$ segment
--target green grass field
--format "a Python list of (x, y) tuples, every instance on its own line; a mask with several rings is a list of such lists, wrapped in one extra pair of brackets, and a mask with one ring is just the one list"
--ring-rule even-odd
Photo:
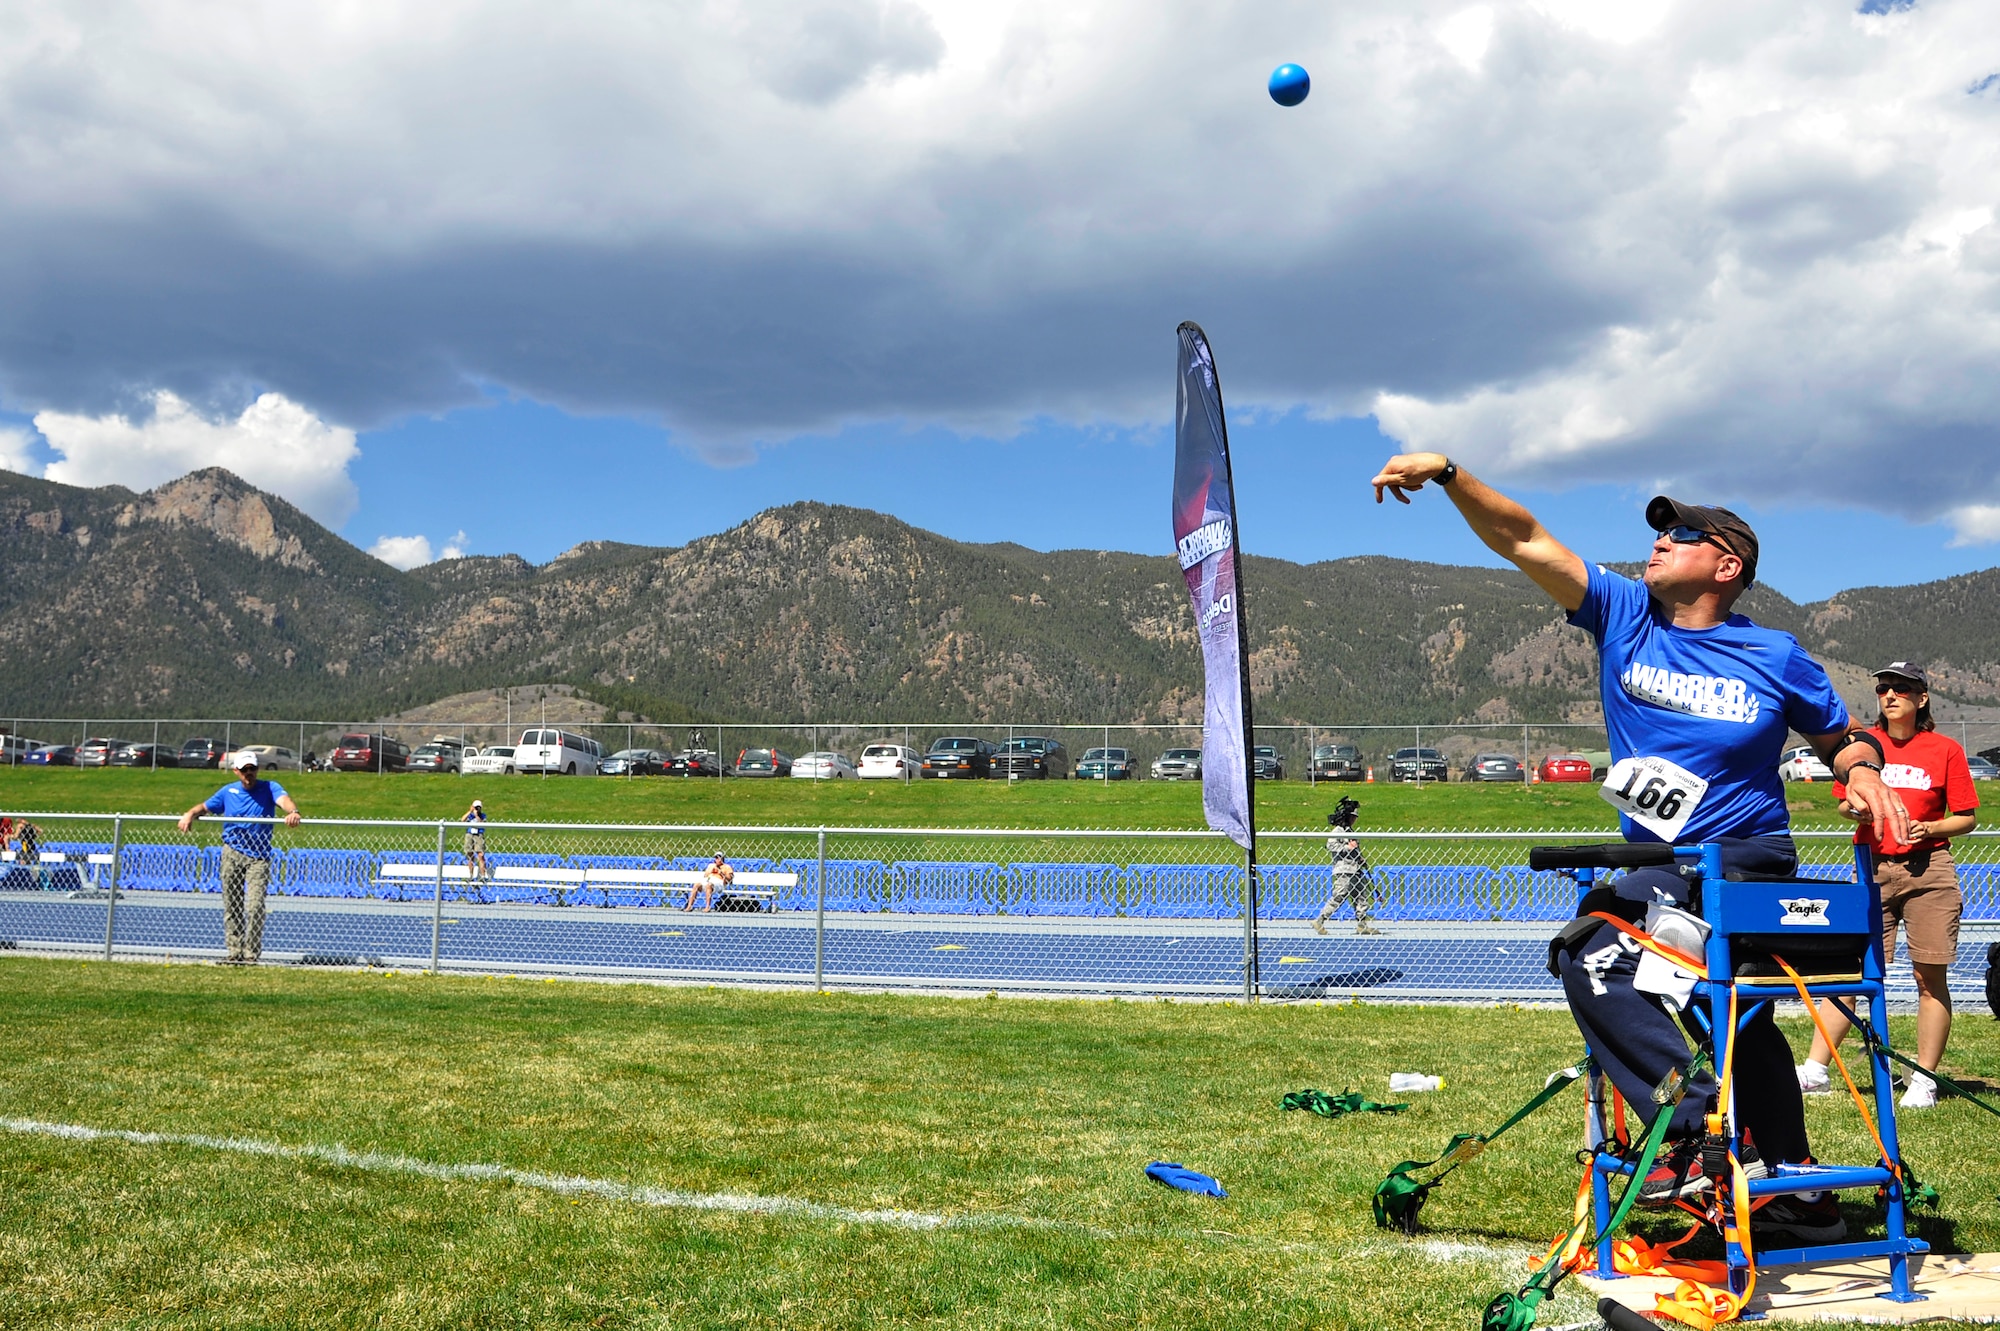
[[(913, 783), (842, 781), (480, 777), (314, 773), (277, 775), (309, 816), (356, 818), (458, 818), (474, 796), (483, 799), (496, 820), (781, 825), (1052, 828), (1201, 828), (1201, 787), (1193, 783), (987, 782), (927, 781)], [(1344, 793), (1363, 802), (1362, 826), (1378, 830), (1615, 828), (1615, 816), (1593, 785), (1318, 785), (1291, 781), (1262, 783), (1256, 788), (1260, 827), (1271, 830), (1324, 828), (1324, 816)], [(178, 812), (210, 794), (227, 775), (210, 772), (0, 768), (0, 804), (19, 811)], [(1797, 785), (1788, 792), (1799, 826), (1833, 824), (1831, 786)]]
[[(1373, 1228), (1370, 1189), (1397, 1159), (1431, 1156), (1454, 1131), (1489, 1128), (1578, 1052), (1569, 1018), (1553, 1011), (953, 1000), (43, 961), (0, 959), (0, 1117), (367, 1150), (443, 1164), (480, 1162), (652, 1187), (938, 1213), (960, 1224), (927, 1232), (825, 1216), (728, 1214), (175, 1145), (81, 1142), (0, 1130), (0, 1327), (1189, 1327), (1472, 1328), (1491, 1294), (1522, 1280), (1524, 1255), (1564, 1224), (1574, 1181), (1582, 1099), (1574, 1089), (1447, 1184), (1423, 1214), (1430, 1234), (1415, 1241)], [(1950, 1103), (1906, 1122), (1908, 1157), (1944, 1190), (1943, 1218), (1924, 1222), (1934, 1243), (1966, 1250), (2000, 1249), (1993, 1123), (1968, 1105)], [(1399, 1117), (1325, 1121), (1277, 1110), (1285, 1090), (1357, 1087), (1381, 1097), (1392, 1070), (1442, 1072), (1449, 1084)], [(1863, 1159), (1866, 1140), (1849, 1106), (1821, 1099), (1808, 1107), (1822, 1157)], [(2000, 1072), (2000, 1029), (1965, 1013), (1947, 1066), (1991, 1079)], [(1221, 1178), (1232, 1195), (1220, 1201), (1166, 1191), (1140, 1173), (1150, 1159), (1177, 1160)], [(1581, 1321), (1589, 1302), (1573, 1283), (1541, 1322)], [(1867, 1225), (1872, 1209), (1853, 1195), (1849, 1224)]]

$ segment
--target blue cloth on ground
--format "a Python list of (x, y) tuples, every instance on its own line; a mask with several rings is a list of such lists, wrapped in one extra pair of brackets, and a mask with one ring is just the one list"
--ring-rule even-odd
[(1226, 1198), (1228, 1194), (1214, 1178), (1186, 1168), (1182, 1164), (1156, 1161), (1146, 1166), (1145, 1173), (1155, 1181), (1177, 1189), (1210, 1196)]

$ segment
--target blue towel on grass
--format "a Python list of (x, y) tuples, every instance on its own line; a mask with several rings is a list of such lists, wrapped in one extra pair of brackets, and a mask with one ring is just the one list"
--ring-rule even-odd
[(1144, 1169), (1147, 1176), (1162, 1184), (1181, 1190), (1214, 1197), (1226, 1198), (1228, 1194), (1214, 1178), (1187, 1168), (1177, 1163), (1154, 1161)]

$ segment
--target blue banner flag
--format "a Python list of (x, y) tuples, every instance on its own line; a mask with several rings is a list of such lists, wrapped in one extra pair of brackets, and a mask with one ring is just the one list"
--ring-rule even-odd
[(1205, 695), (1202, 761), (1205, 813), (1209, 827), (1224, 833), (1246, 850), (1254, 848), (1255, 828), (1250, 793), (1251, 704), (1239, 577), (1240, 558), (1223, 403), (1210, 347), (1202, 328), (1190, 321), (1179, 326), (1175, 477), (1172, 501), (1176, 549), (1192, 601), (1205, 666)]

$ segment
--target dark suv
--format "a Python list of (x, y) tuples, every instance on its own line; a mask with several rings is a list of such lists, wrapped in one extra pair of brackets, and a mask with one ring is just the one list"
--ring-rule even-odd
[(1419, 748), (1408, 747), (1395, 750), (1391, 763), (1391, 780), (1397, 782), (1446, 782), (1449, 776), (1447, 763), (1440, 751), (1427, 747)]
[(1066, 748), (1059, 740), (1043, 737), (1018, 737), (1008, 741), (992, 761), (991, 775), (995, 777), (1036, 779), (1067, 778), (1071, 764)]
[(740, 751), (738, 759), (730, 771), (732, 776), (754, 778), (789, 777), (794, 762), (790, 756), (778, 750), (766, 748), (747, 748)]
[(984, 778), (991, 774), (997, 747), (989, 741), (971, 737), (943, 737), (934, 741), (923, 759), (921, 773), (925, 778)]
[(228, 750), (222, 740), (205, 737), (187, 739), (181, 746), (178, 755), (178, 767), (218, 769)]
[(1283, 780), (1285, 776), (1283, 760), (1275, 746), (1261, 745), (1253, 747), (1251, 765), (1253, 777), (1259, 780)]
[(1322, 781), (1363, 781), (1365, 776), (1365, 766), (1358, 748), (1352, 744), (1334, 743), (1318, 745), (1314, 748), (1311, 768), (1314, 779)]
[(400, 772), (408, 766), (409, 749), (402, 742), (380, 734), (351, 733), (342, 736), (330, 754), (329, 761), (334, 769), (344, 771)]

